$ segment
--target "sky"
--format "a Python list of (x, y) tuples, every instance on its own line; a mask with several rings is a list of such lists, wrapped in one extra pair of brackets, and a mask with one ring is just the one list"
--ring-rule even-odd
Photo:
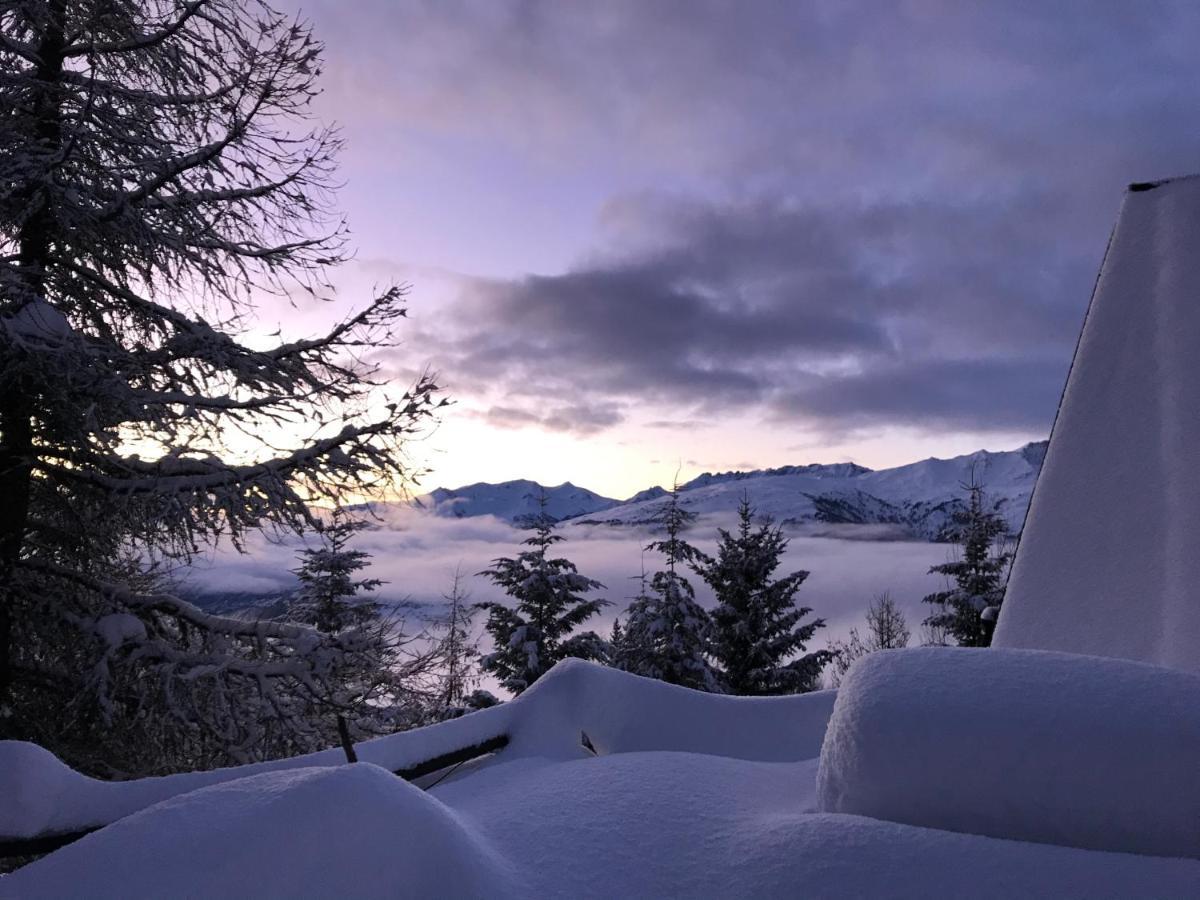
[[(850, 460), (875, 468), (980, 449), (1010, 449), (1049, 432), (1079, 327), (1126, 183), (1200, 171), (1200, 5), (1189, 2), (734, 2), (359, 0), (285, 0), (280, 8), (301, 12), (327, 46), (317, 118), (339, 123), (345, 138), (340, 198), (357, 256), (333, 277), (345, 304), (393, 280), (410, 285), (410, 317), (400, 346), (377, 355), (383, 370), (400, 384), (430, 366), (455, 402), (413, 455), (431, 469), (423, 488), (525, 477), (550, 485), (569, 480), (615, 498), (703, 471)], [(295, 327), (313, 323), (329, 310), (278, 311)]]

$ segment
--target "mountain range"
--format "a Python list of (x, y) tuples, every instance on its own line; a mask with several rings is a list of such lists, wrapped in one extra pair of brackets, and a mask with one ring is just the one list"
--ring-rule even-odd
[[(973, 477), (984, 486), (988, 507), (1005, 519), (1014, 533), (1019, 532), (1046, 449), (1046, 442), (1036, 442), (1008, 452), (981, 451), (949, 459), (932, 458), (894, 468), (874, 470), (851, 463), (801, 465), (759, 470), (705, 473), (679, 486), (681, 506), (701, 515), (732, 513), (745, 496), (758, 512), (790, 526), (811, 523), (889, 526), (898, 536), (937, 541), (951, 538), (952, 515), (963, 506), (964, 486)], [(668, 496), (662, 487), (652, 487), (624, 500), (609, 498), (568, 482), (557, 486), (544, 486), (528, 479), (495, 484), (479, 483), (453, 489), (438, 488), (414, 502), (440, 516), (467, 517), (489, 515), (517, 524), (539, 512), (539, 498), (545, 495), (545, 514), (567, 524), (644, 525), (655, 523)]]

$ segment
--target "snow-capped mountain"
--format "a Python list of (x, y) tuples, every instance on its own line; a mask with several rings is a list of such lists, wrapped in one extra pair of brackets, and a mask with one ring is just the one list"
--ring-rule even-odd
[[(900, 467), (875, 471), (851, 464), (800, 466), (744, 473), (705, 474), (681, 487), (680, 502), (685, 509), (700, 514), (732, 513), (745, 495), (758, 513), (792, 525), (809, 522), (895, 525), (913, 537), (935, 540), (947, 540), (953, 512), (963, 504), (964, 486), (973, 475), (984, 485), (989, 506), (1005, 518), (1014, 533), (1020, 529), (1045, 452), (1045, 441), (1007, 452), (982, 451), (946, 460), (933, 458)], [(600, 522), (613, 525), (644, 525), (656, 520), (666, 502), (661, 496), (618, 505), (575, 521)]]
[(602, 496), (567, 482), (557, 486), (543, 486), (531, 480), (516, 480), (497, 484), (479, 483), (455, 489), (439, 488), (418, 499), (417, 503), (441, 516), (466, 517), (490, 515), (513, 523), (540, 513), (541, 497), (545, 498), (545, 514), (555, 520), (563, 520), (595, 513), (618, 505), (620, 501)]
[[(1039, 442), (1008, 452), (982, 451), (950, 459), (933, 458), (891, 469), (873, 470), (851, 463), (792, 466), (745, 472), (705, 473), (681, 486), (681, 505), (698, 514), (731, 514), (745, 495), (758, 513), (785, 523), (874, 524), (892, 525), (912, 537), (934, 540), (947, 540), (953, 512), (963, 504), (963, 486), (973, 476), (984, 485), (990, 507), (1005, 518), (1014, 532), (1020, 529), (1047, 444)], [(489, 514), (513, 522), (537, 512), (539, 494), (545, 491), (549, 516), (579, 524), (642, 525), (655, 522), (663, 507), (667, 493), (660, 487), (648, 488), (622, 503), (568, 483), (555, 487), (543, 487), (532, 481), (522, 480), (497, 484), (476, 484), (452, 490), (437, 489), (419, 501), (439, 515), (464, 517)]]

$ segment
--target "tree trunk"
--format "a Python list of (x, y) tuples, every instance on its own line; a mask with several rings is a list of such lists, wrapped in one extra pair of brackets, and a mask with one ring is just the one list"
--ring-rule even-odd
[[(34, 451), (33, 417), (37, 402), (28, 384), (17, 375), (9, 383), (0, 404), (0, 587), (0, 740), (12, 729), (11, 716), (4, 714), (13, 688), (13, 634), (17, 591), (14, 585), (14, 573), (24, 548), (29, 517)], [(33, 101), (36, 112), (35, 138), (37, 146), (56, 164), (62, 143), (61, 103), (57, 90), (63, 72), (65, 40), (65, 0), (52, 0), (38, 47), (37, 80), (42, 86)], [(45, 275), (55, 224), (54, 212), (42, 185), (33, 180), (27, 187), (30, 212), (17, 232), (18, 264), (23, 280), (24, 298), (3, 298), (10, 303), (15, 299), (18, 307), (33, 298), (44, 298)]]

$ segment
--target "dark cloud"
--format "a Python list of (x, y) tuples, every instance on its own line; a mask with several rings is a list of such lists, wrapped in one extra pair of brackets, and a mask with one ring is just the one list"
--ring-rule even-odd
[[(521, 404), (498, 406), (488, 416), (497, 423), (593, 430), (622, 421), (615, 408), (626, 403), (672, 409), (683, 421), (760, 407), (764, 414), (831, 427), (865, 423), (1010, 430), (1048, 427), (1101, 248), (1046, 248), (1037, 205), (1052, 209), (1051, 197), (1034, 194), (1000, 208), (981, 210), (937, 202), (798, 209), (767, 201), (725, 207), (652, 204), (658, 232), (672, 237), (652, 250), (615, 255), (561, 275), (471, 284), (461, 302), (461, 319), (472, 327), (441, 346), (446, 368), (471, 386), (500, 385)], [(600, 414), (546, 410), (546, 398), (581, 397), (579, 408)]]
[(493, 425), (504, 428), (517, 428), (537, 426), (554, 431), (570, 432), (582, 435), (592, 434), (623, 422), (623, 414), (615, 404), (602, 402), (596, 405), (578, 404), (555, 407), (534, 412), (528, 409), (510, 406), (493, 406), (475, 415)]

